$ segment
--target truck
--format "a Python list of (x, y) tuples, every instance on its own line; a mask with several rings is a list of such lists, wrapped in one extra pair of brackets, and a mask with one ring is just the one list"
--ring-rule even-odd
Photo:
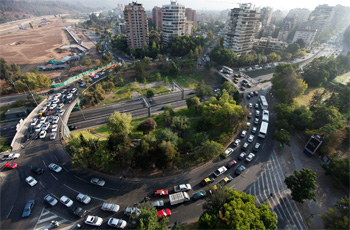
[(177, 192), (185, 192), (191, 190), (191, 185), (189, 184), (180, 184), (182, 185), (174, 186), (174, 190), (175, 194)]
[(190, 199), (190, 198), (188, 194), (189, 193), (183, 192), (179, 192), (177, 193), (176, 193), (169, 195), (170, 205), (174, 205), (183, 203), (183, 202), (191, 200)]

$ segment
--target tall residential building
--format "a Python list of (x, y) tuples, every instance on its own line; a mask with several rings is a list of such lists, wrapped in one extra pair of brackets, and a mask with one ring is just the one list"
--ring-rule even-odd
[(185, 6), (182, 5), (173, 0), (171, 0), (171, 4), (165, 5), (162, 6), (163, 20), (162, 27), (163, 25), (162, 33), (163, 31), (163, 40), (165, 45), (167, 45), (169, 41), (170, 41), (172, 37), (181, 36), (185, 35)]
[(316, 7), (314, 11), (311, 12), (308, 19), (308, 23), (311, 27), (311, 28), (315, 30), (322, 31), (323, 28), (329, 24), (333, 16), (334, 12), (334, 7), (329, 6), (326, 4), (322, 5), (320, 5)]
[(224, 47), (227, 49), (231, 49), (239, 56), (248, 53), (252, 50), (253, 46), (253, 42), (258, 31), (259, 22), (260, 16), (260, 11), (254, 7), (251, 3), (244, 3), (246, 4), (241, 4), (239, 8), (231, 9), (229, 16), (229, 18), (226, 23), (224, 42)]
[(194, 23), (191, 21), (185, 21), (185, 34), (183, 35), (190, 35), (192, 34), (193, 26)]
[(312, 29), (311, 26), (308, 25), (306, 26), (299, 27), (295, 34), (293, 38), (292, 43), (296, 42), (298, 39), (302, 39), (305, 43), (305, 48), (308, 49), (309, 49), (312, 43), (315, 38), (318, 31), (316, 30), (318, 29)]
[(260, 22), (262, 23), (262, 27), (266, 27), (266, 26), (270, 25), (272, 17), (272, 8), (270, 7), (264, 7), (259, 11), (261, 11)]
[(153, 24), (156, 29), (162, 29), (162, 8), (155, 6), (152, 11), (152, 20)]
[(283, 41), (287, 41), (289, 35), (295, 27), (296, 25), (296, 19), (294, 18), (290, 18), (286, 17), (283, 22), (283, 24), (278, 34), (277, 39)]
[(142, 5), (135, 2), (133, 2), (126, 6), (125, 5), (124, 14), (124, 18), (126, 26), (127, 43), (129, 48), (132, 49), (136, 48), (134, 49), (142, 48), (144, 45), (149, 43), (148, 26), (147, 16), (144, 8)]
[(196, 24), (196, 10), (192, 10), (191, 8), (186, 8), (185, 11), (185, 15), (187, 19), (187, 21), (192, 21), (193, 23), (193, 28)]

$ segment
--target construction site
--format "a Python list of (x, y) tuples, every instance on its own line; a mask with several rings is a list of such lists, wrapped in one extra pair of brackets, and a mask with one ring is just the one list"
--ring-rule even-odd
[(93, 59), (97, 59), (101, 56), (96, 53), (95, 44), (98, 39), (96, 35), (89, 31), (87, 32), (77, 28), (68, 21), (64, 20), (57, 16), (45, 16), (47, 17), (36, 18), (18, 23), (4, 24), (0, 25), (0, 57), (5, 59), (9, 63), (15, 63), (20, 66), (22, 72), (30, 72), (38, 69), (55, 82), (61, 82), (86, 70), (81, 64), (81, 60), (85, 55)]

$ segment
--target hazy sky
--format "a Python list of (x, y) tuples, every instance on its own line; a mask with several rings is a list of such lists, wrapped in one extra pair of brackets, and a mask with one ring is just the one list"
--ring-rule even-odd
[[(185, 7), (192, 8), (198, 10), (221, 10), (230, 9), (236, 7), (238, 3), (243, 3), (250, 2), (256, 6), (270, 6), (275, 9), (288, 10), (294, 8), (307, 8), (312, 10), (318, 5), (323, 4), (327, 4), (333, 6), (340, 4), (344, 6), (350, 6), (350, 0), (288, 0), (290, 1), (282, 0), (261, 0), (241, 1), (219, 0), (178, 0), (179, 3), (185, 5)], [(160, 7), (165, 4), (169, 4), (171, 0), (139, 0), (136, 2), (143, 4), (146, 10), (151, 10), (155, 5)], [(122, 0), (117, 0), (114, 2), (128, 4), (132, 1)]]

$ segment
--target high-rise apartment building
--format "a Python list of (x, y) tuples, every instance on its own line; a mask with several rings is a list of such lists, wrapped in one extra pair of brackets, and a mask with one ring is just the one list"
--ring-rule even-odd
[(283, 24), (278, 34), (277, 39), (283, 41), (287, 41), (289, 35), (295, 27), (296, 25), (296, 19), (294, 18), (290, 18), (286, 17), (283, 22)]
[(187, 19), (187, 21), (191, 21), (193, 22), (193, 26), (197, 25), (196, 24), (196, 10), (192, 10), (191, 8), (186, 8), (185, 11), (185, 16)]
[(229, 18), (226, 23), (224, 42), (224, 47), (227, 49), (231, 49), (239, 56), (248, 53), (252, 50), (253, 46), (253, 42), (258, 31), (259, 22), (260, 16), (260, 11), (254, 7), (251, 3), (244, 3), (246, 4), (241, 4), (239, 8), (230, 9), (232, 10), (229, 14)]
[(165, 5), (162, 6), (163, 21), (162, 25), (163, 39), (165, 45), (167, 45), (169, 41), (170, 41), (172, 37), (181, 36), (185, 35), (185, 6), (182, 5), (173, 0), (171, 0), (171, 4)]
[(144, 8), (142, 5), (135, 2), (133, 2), (126, 6), (125, 5), (124, 14), (124, 18), (126, 26), (127, 43), (129, 48), (132, 49), (138, 49), (143, 47), (144, 45), (149, 43), (148, 26), (148, 22), (146, 13)]
[(333, 16), (334, 12), (334, 7), (329, 6), (326, 4), (322, 5), (320, 5), (316, 7), (314, 11), (311, 12), (308, 19), (308, 23), (311, 27), (312, 29), (317, 30), (320, 32), (331, 20)]
[(317, 32), (318, 32), (317, 29), (313, 29), (308, 25), (304, 26), (299, 27), (295, 34), (293, 38), (292, 43), (296, 42), (298, 39), (302, 39), (305, 43), (305, 48), (308, 49), (309, 49), (316, 36)]
[(156, 29), (162, 29), (162, 8), (160, 7), (155, 6), (152, 11), (152, 20), (153, 24)]
[(272, 13), (273, 11), (271, 7), (264, 7), (259, 11), (261, 11), (260, 22), (262, 23), (262, 27), (266, 27), (266, 26), (270, 25), (272, 17)]

